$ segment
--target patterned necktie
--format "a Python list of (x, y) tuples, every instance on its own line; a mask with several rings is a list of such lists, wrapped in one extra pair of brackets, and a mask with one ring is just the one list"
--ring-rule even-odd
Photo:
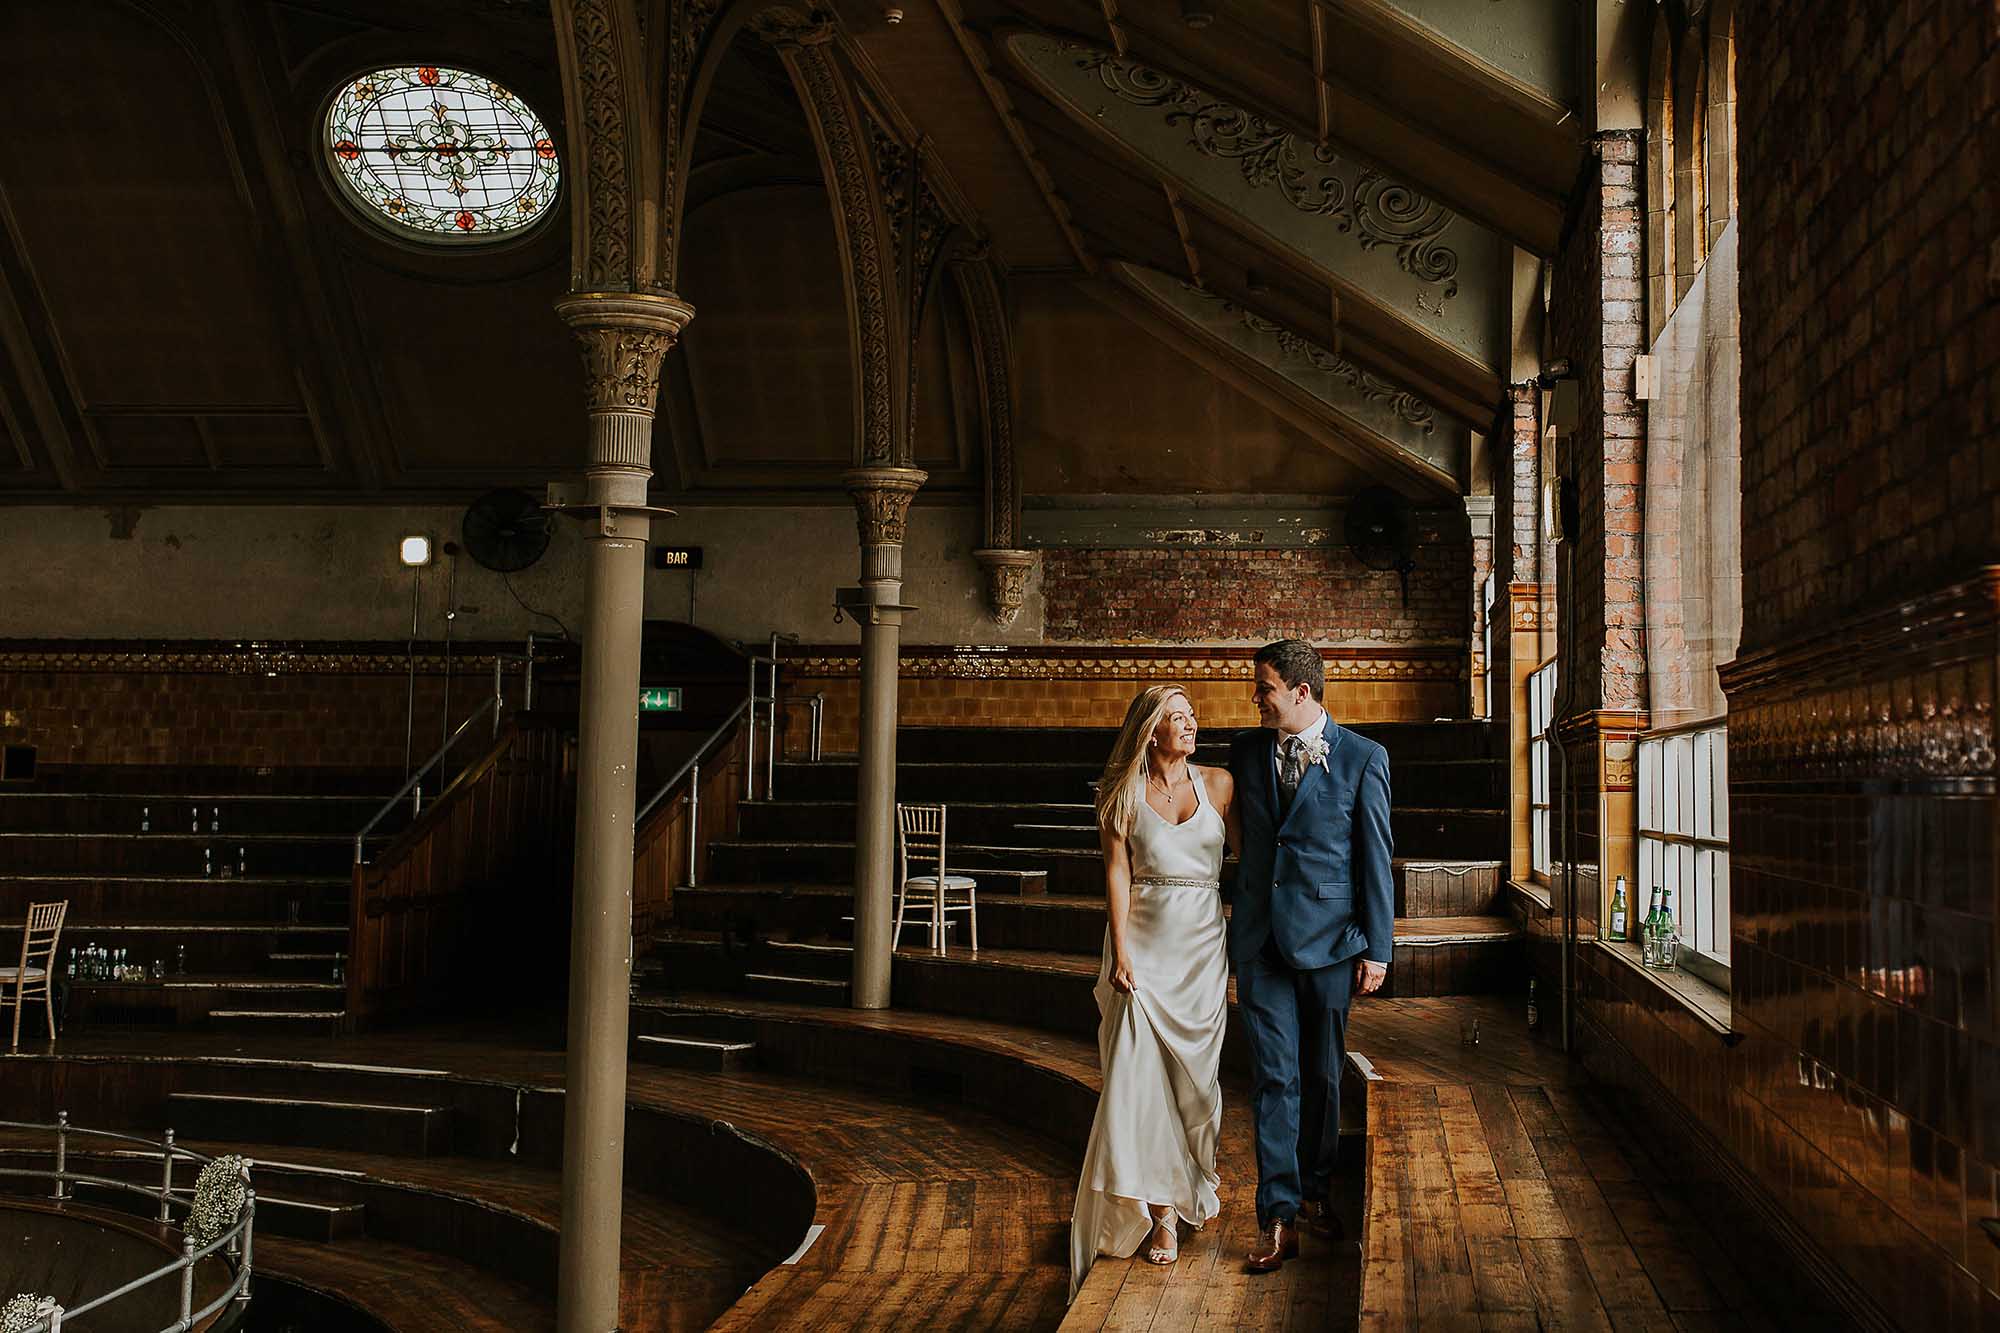
[(1280, 753), (1278, 780), (1282, 811), (1288, 812), (1292, 804), (1301, 781), (1303, 772), (1304, 741), (1298, 736), (1289, 736), (1282, 739), (1279, 749)]

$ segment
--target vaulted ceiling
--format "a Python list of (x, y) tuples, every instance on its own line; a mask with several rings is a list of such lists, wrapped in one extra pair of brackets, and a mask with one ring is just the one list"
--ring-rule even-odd
[[(1491, 421), (1518, 328), (1520, 255), (1551, 252), (1579, 157), (1575, 6), (1553, 0), (917, 0), (892, 24), (876, 0), (838, 0), (837, 15), (878, 90), (917, 129), (1006, 275), (1024, 405), (1015, 442), (1031, 486), (1106, 493), (1258, 488), (1320, 494), (1383, 481), (1418, 499), (1467, 490), (1471, 435)], [(568, 286), (567, 193), (543, 229), (498, 248), (437, 253), (359, 222), (326, 176), (318, 127), (331, 88), (370, 64), (446, 61), (505, 80), (560, 133), (564, 102), (544, 0), (267, 0), (227, 7), (186, 0), (12, 0), (0, 16), (0, 357), (0, 495), (39, 500), (449, 496), (496, 484), (537, 485), (576, 467), (583, 423), (581, 372), (551, 305)], [(665, 373), (655, 451), (656, 488), (675, 499), (794, 498), (832, 491), (853, 450), (849, 339), (836, 236), (812, 138), (779, 59), (747, 31), (736, 40), (705, 105), (690, 182), (681, 291), (699, 312)], [(967, 318), (946, 282), (927, 311), (919, 352), (918, 458), (937, 493), (977, 492), (981, 467)]]

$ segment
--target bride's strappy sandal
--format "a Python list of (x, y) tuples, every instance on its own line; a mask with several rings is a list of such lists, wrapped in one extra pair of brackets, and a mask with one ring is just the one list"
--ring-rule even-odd
[(1173, 1242), (1167, 1246), (1149, 1245), (1145, 1252), (1145, 1260), (1153, 1265), (1170, 1266), (1178, 1261), (1178, 1230), (1171, 1206), (1165, 1218), (1153, 1214), (1149, 1207), (1148, 1212), (1155, 1231), (1164, 1226)]

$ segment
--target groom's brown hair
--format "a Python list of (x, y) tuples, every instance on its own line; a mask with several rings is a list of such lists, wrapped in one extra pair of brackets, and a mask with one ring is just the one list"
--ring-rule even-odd
[(1307, 685), (1314, 700), (1323, 703), (1324, 683), (1324, 665), (1320, 654), (1311, 644), (1299, 639), (1283, 639), (1268, 644), (1258, 650), (1253, 659), (1253, 667), (1269, 664), (1273, 668), (1288, 689), (1293, 689), (1302, 683)]

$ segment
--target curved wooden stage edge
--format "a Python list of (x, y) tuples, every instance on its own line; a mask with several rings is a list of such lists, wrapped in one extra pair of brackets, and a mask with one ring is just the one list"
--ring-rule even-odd
[[(1369, 1122), (1344, 1181), (1345, 1243), (1306, 1240), (1304, 1258), (1267, 1277), (1244, 1274), (1239, 1260), (1255, 1229), (1247, 1099), (1239, 1082), (1226, 1086), (1221, 1218), (1185, 1241), (1176, 1267), (1104, 1258), (1066, 1310), (1068, 1212), (1097, 1087), (1095, 1044), (1084, 1038), (972, 1018), (903, 1011), (873, 1012), (688, 994), (635, 1008), (635, 1033), (708, 1033), (721, 1066), (746, 1047), (746, 1068), (687, 1069), (632, 1062), (621, 1322), (623, 1330), (806, 1328), (1751, 1328), (1776, 1326), (1667, 1163), (1653, 1160), (1560, 1053), (1529, 1035), (1517, 1006), (1483, 998), (1375, 1000), (1356, 1007), (1352, 1040)], [(392, 1034), (269, 1041), (222, 1033), (97, 1033), (0, 1060), (0, 1114), (154, 1130), (171, 1123), (199, 1149), (252, 1144), (259, 1195), (258, 1272), (353, 1311), (352, 1328), (529, 1330), (552, 1327), (563, 1057), (555, 1041), (501, 1028), (452, 1026)], [(1461, 1044), (1461, 1024), (1478, 1017), (1481, 1043)]]

